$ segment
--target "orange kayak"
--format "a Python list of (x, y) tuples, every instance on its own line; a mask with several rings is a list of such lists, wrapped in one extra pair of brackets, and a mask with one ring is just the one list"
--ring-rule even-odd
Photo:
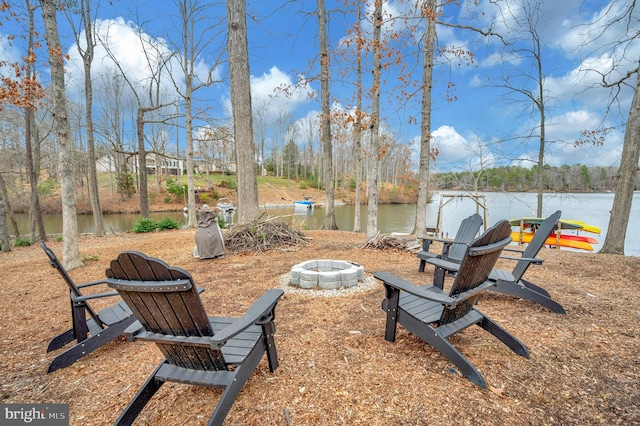
[[(577, 237), (574, 235), (565, 235), (561, 234), (558, 242), (556, 235), (552, 234), (545, 242), (546, 245), (564, 247), (584, 250), (589, 251), (594, 251), (593, 246), (589, 242), (576, 240), (570, 237)], [(530, 243), (536, 233), (529, 232), (522, 232), (522, 243)], [(511, 236), (514, 242), (520, 242), (520, 232), (516, 231), (511, 233)]]

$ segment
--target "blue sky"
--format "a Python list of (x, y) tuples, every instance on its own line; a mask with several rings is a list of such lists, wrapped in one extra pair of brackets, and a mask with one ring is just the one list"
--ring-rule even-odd
[[(542, 6), (538, 30), (543, 48), (543, 64), (547, 94), (547, 140), (554, 141), (547, 146), (546, 163), (555, 166), (580, 163), (590, 166), (616, 166), (619, 160), (628, 110), (633, 92), (626, 86), (620, 94), (614, 110), (605, 115), (610, 91), (593, 87), (598, 75), (582, 71), (590, 68), (621, 75), (630, 68), (611, 43), (623, 39), (626, 29), (622, 24), (600, 34), (602, 10), (614, 10), (630, 1), (547, 0)], [(434, 72), (432, 129), (434, 142), (440, 153), (435, 165), (437, 171), (459, 171), (477, 168), (481, 157), (486, 166), (517, 164), (529, 167), (537, 156), (537, 140), (516, 138), (530, 131), (538, 117), (529, 113), (526, 105), (505, 99), (506, 91), (491, 85), (499, 81), (503, 71), (512, 72), (528, 65), (508, 52), (497, 37), (483, 38), (473, 32), (438, 26), (439, 45), (468, 50), (474, 53), (474, 63), (439, 63)], [(291, 120), (302, 122), (316, 116), (319, 109), (319, 82), (313, 79), (289, 97), (273, 92), (276, 87), (293, 84), (317, 73), (317, 20), (314, 15), (315, 0), (248, 1), (249, 49), (253, 107), (262, 109), (269, 122), (284, 114)], [(122, 1), (114, 0), (96, 7), (97, 22), (107, 35), (114, 52), (128, 72), (144, 79), (145, 67), (139, 43), (132, 29), (139, 24), (152, 45), (166, 52), (173, 51), (170, 41), (178, 38), (175, 3), (170, 0)], [(420, 125), (409, 121), (411, 117), (419, 116), (420, 98), (409, 99), (398, 91), (399, 66), (391, 66), (383, 72), (382, 102), (384, 129), (401, 143), (409, 143), (417, 155)], [(489, 0), (479, 0), (476, 7), (471, 0), (445, 10), (445, 21), (484, 28), (490, 27), (507, 38), (515, 34), (507, 29), (511, 22), (502, 18)], [(210, 115), (223, 119), (229, 117), (227, 66), (223, 63), (214, 69), (221, 83), (197, 94), (210, 110)], [(343, 46), (355, 19), (341, 1), (325, 0), (330, 22), (329, 34), (331, 47)], [(67, 80), (71, 97), (77, 97), (82, 86), (82, 77), (67, 21), (60, 15), (59, 21), (64, 49), (72, 57), (67, 66)], [(349, 111), (353, 106), (353, 72), (340, 73), (333, 69), (332, 101), (335, 109)], [(219, 50), (224, 47), (224, 2), (211, 11), (209, 24), (220, 18), (223, 26), (198, 66), (202, 72), (212, 66)], [(573, 146), (581, 130), (613, 126), (603, 146)], [(402, 46), (406, 67), (414, 80), (421, 77), (421, 66), (416, 58), (415, 40), (421, 37), (421, 26), (416, 33), (408, 36), (409, 46)], [(7, 36), (17, 30), (6, 21), (0, 28), (0, 57), (11, 60), (20, 56), (19, 42), (8, 43)], [(385, 1), (386, 17), (403, 16), (413, 1)], [(113, 67), (99, 50), (93, 68), (94, 76)], [(636, 41), (626, 47), (626, 57), (636, 61), (640, 56), (640, 43)], [(405, 22), (394, 20), (394, 29), (403, 30)], [(514, 1), (508, 1), (516, 17), (519, 13)], [(17, 11), (22, 2), (15, 0), (11, 2)], [(622, 63), (620, 70), (611, 68), (616, 63)], [(457, 100), (447, 101), (447, 95), (454, 95)], [(47, 70), (44, 66), (42, 71), (45, 81)], [(362, 27), (366, 30), (371, 27), (365, 22)], [(640, 11), (636, 11), (635, 25)]]

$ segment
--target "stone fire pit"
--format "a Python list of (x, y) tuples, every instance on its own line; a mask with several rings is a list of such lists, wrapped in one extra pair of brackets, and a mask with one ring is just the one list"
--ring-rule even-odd
[(351, 287), (355, 286), (364, 279), (364, 268), (359, 264), (346, 261), (336, 260), (309, 260), (293, 266), (290, 272), (290, 279), (289, 284), (295, 286), (305, 289), (312, 289), (316, 288), (325, 289), (338, 289), (342, 287)]

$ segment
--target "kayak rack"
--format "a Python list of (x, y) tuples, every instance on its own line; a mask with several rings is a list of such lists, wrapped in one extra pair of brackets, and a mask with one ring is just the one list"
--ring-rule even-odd
[(437, 217), (437, 221), (435, 231), (436, 235), (440, 235), (442, 223), (442, 211), (444, 207), (452, 201), (467, 198), (471, 199), (476, 205), (476, 213), (478, 213), (481, 208), (483, 211), (483, 221), (484, 231), (487, 231), (488, 214), (487, 205), (487, 197), (483, 194), (441, 194)]

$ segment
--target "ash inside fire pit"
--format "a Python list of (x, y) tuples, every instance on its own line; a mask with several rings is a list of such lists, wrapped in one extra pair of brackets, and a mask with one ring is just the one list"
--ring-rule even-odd
[(316, 288), (325, 289), (338, 289), (342, 287), (351, 287), (355, 286), (364, 279), (364, 269), (361, 265), (352, 262), (336, 260), (311, 260), (294, 265), (290, 272), (290, 285), (297, 286), (304, 289), (312, 289)]

